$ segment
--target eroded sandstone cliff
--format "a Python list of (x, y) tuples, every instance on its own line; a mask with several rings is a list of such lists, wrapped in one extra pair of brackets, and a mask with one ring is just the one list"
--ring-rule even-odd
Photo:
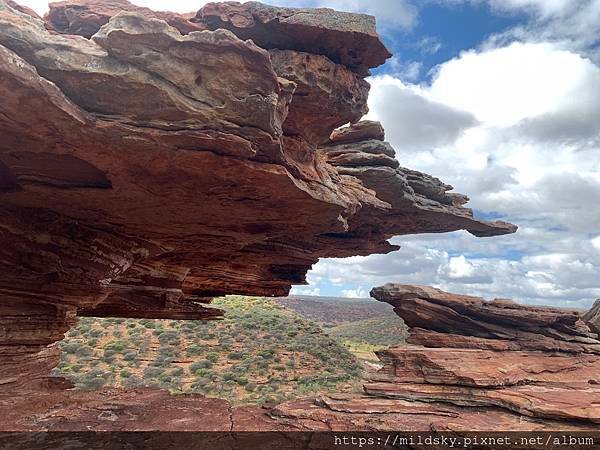
[(154, 12), (122, 1), (71, 0), (53, 4), (44, 20), (11, 1), (0, 0), (0, 257), (1, 386), (6, 389), (29, 383), (44, 384), (43, 374), (56, 362), (56, 350), (46, 347), (61, 337), (78, 315), (161, 318), (214, 319), (221, 313), (206, 306), (215, 295), (232, 294), (286, 296), (292, 284), (304, 283), (306, 271), (320, 258), (386, 253), (398, 249), (387, 241), (396, 235), (467, 230), (479, 237), (515, 232), (510, 223), (477, 221), (464, 205), (468, 199), (433, 177), (400, 167), (379, 123), (358, 122), (367, 110), (369, 69), (384, 63), (390, 55), (377, 36), (373, 17), (324, 9), (304, 10), (267, 6), (254, 2), (209, 4), (193, 15)]

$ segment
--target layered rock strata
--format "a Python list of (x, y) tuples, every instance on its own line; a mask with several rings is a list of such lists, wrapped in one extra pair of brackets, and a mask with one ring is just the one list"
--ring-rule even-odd
[[(367, 110), (368, 84), (363, 77), (391, 56), (377, 36), (373, 17), (327, 10), (301, 10), (250, 3), (209, 4), (195, 14), (183, 16), (140, 8), (123, 1), (72, 0), (53, 4), (43, 20), (11, 1), (0, 0), (0, 272), (0, 320), (4, 326), (0, 346), (11, 363), (3, 365), (3, 388), (14, 386), (16, 378), (38, 380), (42, 372), (25, 369), (45, 345), (59, 339), (77, 315), (164, 318), (215, 319), (221, 314), (206, 307), (212, 297), (227, 294), (286, 296), (292, 284), (304, 284), (306, 271), (321, 257), (343, 257), (395, 251), (387, 239), (397, 235), (465, 229), (480, 237), (515, 232), (514, 225), (479, 221), (463, 205), (466, 197), (448, 193), (450, 187), (426, 175), (400, 168), (379, 124), (357, 123)], [(23, 335), (20, 317), (37, 316)], [(355, 124), (341, 131), (333, 131), (347, 122)]]
[[(402, 432), (455, 433), (458, 437), (466, 432), (488, 432), (494, 430), (519, 432), (536, 431), (587, 432), (597, 431), (597, 425), (574, 422), (535, 419), (507, 412), (499, 408), (479, 407), (466, 407), (434, 402), (419, 402), (367, 396), (334, 395), (316, 400), (310, 398), (295, 400), (274, 407), (234, 406), (226, 400), (205, 398), (198, 395), (171, 395), (165, 391), (142, 389), (106, 389), (101, 391), (49, 390), (32, 395), (0, 400), (4, 413), (0, 428), (0, 432), (31, 431), (48, 431), (42, 435), (30, 433), (16, 433), (11, 436), (3, 436), (3, 444), (12, 449), (48, 448), (53, 449), (64, 446), (64, 437), (53, 432), (70, 432), (69, 442), (76, 442), (78, 447), (95, 448), (111, 448), (102, 441), (111, 433), (88, 433), (92, 431), (185, 432), (177, 434), (147, 433), (135, 444), (160, 448), (207, 448), (239, 448), (243, 439), (259, 438), (259, 442), (248, 442), (247, 448), (265, 447), (266, 437), (286, 438), (280, 432), (291, 432), (288, 442), (281, 442), (271, 448), (307, 448), (307, 443), (313, 443), (308, 448), (332, 448), (331, 435), (300, 435), (296, 432), (342, 431)], [(230, 432), (273, 431), (272, 435), (256, 434), (230, 436), (238, 442), (234, 445), (222, 435), (196, 435), (192, 432)]]
[(600, 300), (597, 300), (594, 304), (591, 310), (586, 313), (583, 317), (583, 319), (591, 329), (600, 334)]
[(471, 407), (486, 407), (508, 411), (531, 418), (562, 421), (566, 423), (600, 424), (600, 336), (587, 325), (579, 312), (566, 310), (521, 305), (502, 299), (487, 302), (475, 297), (449, 294), (430, 287), (387, 285), (372, 290), (372, 296), (393, 306), (395, 311), (410, 328), (409, 345), (384, 351), (379, 354), (384, 366), (371, 383), (365, 385), (365, 391), (370, 395), (407, 401), (456, 405), (467, 413)]

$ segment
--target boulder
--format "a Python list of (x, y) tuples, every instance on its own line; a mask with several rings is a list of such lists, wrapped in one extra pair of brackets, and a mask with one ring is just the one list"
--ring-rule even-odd
[(79, 35), (89, 39), (95, 34), (114, 16), (124, 11), (138, 14), (148, 18), (154, 18), (163, 20), (183, 34), (188, 34), (195, 31), (201, 31), (207, 29), (201, 24), (189, 21), (195, 14), (180, 14), (169, 12), (157, 12), (147, 8), (136, 6), (126, 0), (68, 0), (49, 3), (49, 10), (45, 17), (48, 28), (61, 34)]
[(594, 303), (592, 308), (583, 316), (583, 320), (586, 322), (589, 327), (597, 333), (600, 334), (600, 299)]
[(381, 65), (392, 56), (380, 40), (376, 28), (376, 22), (374, 16), (336, 11), (328, 8), (308, 9), (276, 7), (252, 1), (243, 3), (231, 1), (218, 3), (209, 3), (199, 10), (193, 21), (201, 24), (212, 30), (222, 28), (230, 30), (243, 40), (251, 39), (258, 45), (267, 49), (292, 50), (325, 56), (335, 63), (343, 65), (363, 76), (368, 75), (370, 69)]

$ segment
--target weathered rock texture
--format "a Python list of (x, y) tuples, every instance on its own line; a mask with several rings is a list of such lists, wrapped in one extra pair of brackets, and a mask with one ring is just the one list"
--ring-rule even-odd
[[(77, 315), (165, 318), (214, 319), (221, 313), (206, 307), (212, 297), (227, 294), (286, 296), (292, 284), (304, 283), (306, 271), (320, 258), (386, 253), (398, 249), (387, 242), (394, 235), (465, 230), (481, 237), (514, 232), (516, 227), (506, 223), (477, 221), (463, 205), (467, 197), (447, 192), (452, 188), (429, 176), (400, 168), (379, 124), (358, 121), (367, 110), (368, 85), (363, 76), (391, 56), (378, 38), (373, 17), (327, 10), (299, 10), (248, 3), (208, 4), (195, 15), (181, 16), (136, 7), (124, 1), (73, 0), (53, 4), (44, 21), (11, 2), (0, 0), (0, 282), (1, 355), (3, 388), (40, 380), (51, 362), (44, 347), (59, 339)], [(339, 132), (333, 130), (346, 122), (355, 124)], [(36, 317), (24, 327), (24, 317)]]
[(213, 30), (222, 28), (230, 30), (243, 40), (251, 39), (258, 45), (267, 49), (294, 50), (324, 55), (333, 62), (347, 67), (361, 75), (367, 75), (370, 69), (381, 65), (392, 55), (381, 42), (376, 30), (375, 18), (368, 15), (340, 12), (325, 8), (313, 9), (281, 8), (254, 2), (223, 2), (206, 4), (197, 14), (193, 21), (204, 25)]
[(377, 395), (333, 395), (315, 400), (311, 399), (294, 400), (277, 406), (269, 414), (278, 424), (288, 426), (300, 431), (382, 431), (397, 432), (401, 430), (406, 432), (453, 433), (505, 431), (519, 432), (544, 431), (597, 431), (597, 424), (573, 421), (569, 422), (528, 417), (513, 413), (502, 408), (483, 405), (467, 407), (446, 402), (437, 401), (405, 400), (401, 398), (388, 398)]
[(194, 18), (195, 14), (178, 14), (170, 12), (158, 12), (131, 4), (126, 0), (70, 0), (66, 1), (49, 3), (49, 11), (46, 17), (46, 24), (47, 28), (62, 34), (80, 35), (89, 39), (95, 34), (114, 16), (124, 11), (139, 14), (149, 19), (153, 18), (163, 20), (183, 34), (187, 34), (194, 31), (200, 31), (208, 29), (201, 24), (192, 22), (188, 19)]
[(543, 308), (521, 305), (503, 299), (487, 302), (475, 297), (448, 294), (434, 288), (402, 285), (387, 285), (372, 291), (372, 296), (381, 301), (390, 303), (410, 328), (409, 345), (381, 352), (379, 356), (385, 366), (364, 389), (369, 395), (406, 401), (456, 405), (467, 416), (472, 408), (486, 407), (508, 411), (530, 418), (561, 421), (565, 424), (600, 424), (600, 336), (588, 327), (578, 312), (551, 308)]
[[(504, 431), (597, 431), (597, 425), (590, 426), (583, 423), (534, 419), (506, 412), (499, 408), (478, 407), (466, 408), (450, 404), (411, 401), (367, 396), (334, 395), (316, 400), (307, 398), (291, 401), (272, 408), (251, 406), (233, 406), (226, 400), (205, 398), (198, 395), (171, 395), (167, 392), (147, 389), (105, 391), (49, 390), (30, 396), (20, 396), (6, 400), (0, 399), (4, 414), (0, 427), (0, 432), (31, 431), (47, 431), (51, 433), (19, 433), (12, 436), (3, 436), (5, 447), (13, 449), (48, 448), (64, 448), (64, 435), (54, 436), (55, 432), (70, 432), (68, 442), (80, 448), (112, 448), (105, 440), (111, 433), (75, 433), (79, 431), (164, 431), (188, 433), (137, 433), (141, 438), (135, 447), (170, 448), (302, 448), (332, 449), (331, 435), (304, 435), (297, 432), (337, 431), (342, 432), (370, 431), (375, 432), (397, 431), (431, 432), (489, 432), (492, 428)], [(205, 434), (189, 436), (193, 431), (206, 432), (227, 432), (272, 431), (278, 433), (229, 436)], [(117, 436), (130, 442), (132, 436)], [(270, 446), (267, 439), (276, 439)]]
[(597, 300), (590, 311), (587, 312), (583, 317), (583, 319), (591, 329), (600, 334), (600, 300)]

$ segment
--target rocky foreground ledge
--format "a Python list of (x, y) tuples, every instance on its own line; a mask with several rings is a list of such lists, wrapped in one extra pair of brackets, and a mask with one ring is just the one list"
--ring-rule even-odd
[(57, 350), (49, 345), (61, 338), (79, 316), (99, 316), (209, 320), (219, 318), (222, 312), (206, 307), (213, 297), (230, 294), (283, 297), (293, 284), (305, 283), (305, 274), (319, 258), (387, 253), (399, 249), (387, 242), (395, 235), (447, 232), (464, 229), (477, 236), (492, 236), (515, 232), (513, 224), (475, 220), (464, 195), (451, 193), (452, 187), (428, 175), (402, 168), (379, 123), (359, 122), (367, 110), (369, 70), (384, 63), (390, 54), (377, 36), (374, 17), (326, 10), (279, 8), (258, 3), (212, 3), (189, 15), (157, 12), (119, 0), (75, 0), (53, 3), (43, 19), (12, 1), (0, 0), (0, 274), (0, 390), (43, 384), (46, 372), (58, 362)]
[(597, 431), (600, 424), (600, 336), (591, 329), (597, 322), (588, 322), (589, 314), (559, 309), (524, 306), (504, 299), (487, 302), (475, 297), (449, 294), (429, 287), (397, 285), (388, 285), (371, 291), (374, 298), (391, 304), (410, 327), (409, 344), (378, 353), (383, 366), (364, 386), (364, 393), (300, 399), (284, 403), (273, 408), (233, 407), (225, 401), (191, 395), (171, 396), (165, 392), (146, 390), (106, 390), (98, 392), (66, 391), (59, 389), (40, 391), (33, 395), (0, 400), (0, 404), (6, 413), (0, 429), (66, 431), (90, 430), (237, 431), (401, 431), (425, 432)]

